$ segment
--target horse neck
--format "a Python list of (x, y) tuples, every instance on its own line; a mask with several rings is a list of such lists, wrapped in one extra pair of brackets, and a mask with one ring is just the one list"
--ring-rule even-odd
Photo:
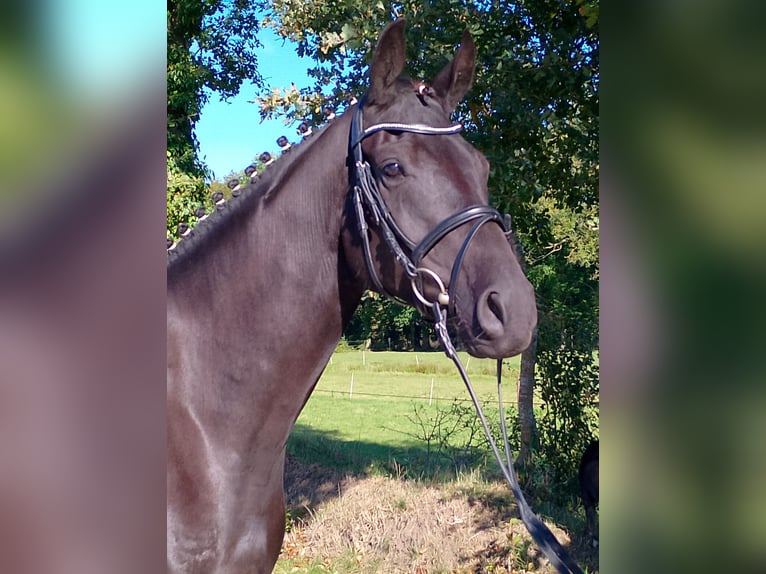
[(298, 157), (279, 159), (286, 162), (278, 186), (272, 185), (260, 199), (251, 201), (230, 217), (209, 244), (203, 244), (195, 254), (194, 260), (177, 272), (169, 271), (168, 284), (169, 298), (174, 309), (186, 309), (198, 316), (208, 329), (227, 339), (249, 341), (249, 354), (254, 357), (268, 356), (272, 366), (286, 349), (300, 348), (307, 364), (318, 364), (317, 377), (341, 335), (344, 324), (358, 303), (362, 290), (358, 282), (352, 279), (341, 251), (340, 238), (348, 186), (347, 150), (350, 115), (345, 114), (289, 152)]

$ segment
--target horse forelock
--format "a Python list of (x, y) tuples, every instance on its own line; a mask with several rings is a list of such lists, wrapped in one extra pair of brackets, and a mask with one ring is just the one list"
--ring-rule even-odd
[(395, 96), (382, 103), (375, 102), (365, 106), (365, 126), (380, 121), (410, 123), (423, 123), (433, 127), (444, 127), (451, 125), (450, 116), (450, 111), (444, 108), (443, 101), (436, 97), (433, 91), (426, 82), (420, 81), (402, 74), (395, 83)]
[[(451, 137), (424, 135), (392, 131), (382, 131), (368, 138), (362, 145), (366, 152), (375, 155), (375, 147), (396, 147), (396, 153), (390, 155), (402, 158), (409, 164), (431, 164), (439, 166), (439, 172), (450, 185), (440, 186), (441, 190), (449, 188), (456, 190), (452, 195), (440, 194), (442, 203), (424, 211), (439, 220), (452, 212), (473, 203), (488, 203), (487, 181), (489, 172), (489, 163), (483, 153), (462, 135)], [(449, 110), (445, 110), (443, 103), (425, 88), (425, 95), (418, 91), (422, 84), (404, 76), (397, 81), (397, 96), (393, 101), (381, 106), (365, 108), (364, 127), (380, 122), (389, 122), (426, 125), (432, 127), (447, 127), (454, 125)], [(418, 189), (419, 194), (423, 189), (422, 185)], [(452, 203), (442, 201), (448, 198)]]

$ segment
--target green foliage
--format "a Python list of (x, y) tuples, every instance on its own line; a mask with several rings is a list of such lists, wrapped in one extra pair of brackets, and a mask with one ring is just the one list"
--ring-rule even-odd
[(211, 197), (223, 185), (227, 198), (231, 191), (222, 184), (212, 185), (210, 190), (206, 189), (204, 179), (209, 173), (197, 156), (198, 144), (194, 131), (201, 109), (213, 93), (218, 93), (222, 100), (236, 95), (243, 81), (248, 78), (258, 86), (262, 83), (254, 50), (260, 45), (257, 39), (258, 21), (253, 3), (239, 0), (170, 0), (167, 7), (168, 30), (167, 54), (167, 225), (169, 238), (178, 239), (177, 226), (182, 222), (192, 227), (197, 222), (193, 212), (203, 204), (209, 213), (213, 208)]
[[(539, 257), (544, 258), (553, 253), (563, 250), (563, 256), (567, 263), (584, 268), (592, 272), (594, 278), (598, 278), (599, 221), (597, 205), (585, 205), (578, 211), (571, 210), (557, 205), (555, 199), (549, 196), (542, 196), (534, 205), (534, 209), (539, 212), (539, 217), (547, 219), (552, 240), (548, 245), (544, 246), (545, 252)], [(527, 262), (534, 265), (533, 261)]]
[[(169, 149), (167, 155), (167, 187), (166, 191), (167, 211), (167, 236), (177, 241), (179, 237), (178, 228), (179, 223), (185, 223), (192, 228), (197, 220), (194, 214), (198, 208), (208, 202), (205, 183), (202, 177), (185, 173), (178, 167)], [(208, 204), (207, 209), (212, 208)]]
[(205, 175), (205, 167), (197, 157), (198, 146), (194, 130), (200, 111), (212, 93), (218, 93), (223, 100), (237, 94), (243, 81), (247, 78), (258, 86), (263, 83), (257, 67), (255, 49), (260, 45), (256, 36), (259, 29), (255, 3), (241, 0), (169, 0), (167, 9), (168, 29), (167, 52), (167, 110), (168, 150), (182, 173), (194, 176)]
[(369, 340), (371, 349), (421, 350), (430, 348), (430, 328), (423, 324), (419, 314), (414, 308), (400, 305), (378, 294), (368, 291), (363, 297), (360, 305), (346, 329), (344, 334), (345, 340), (357, 342)]
[(322, 106), (325, 100), (322, 94), (307, 90), (300, 90), (293, 84), (288, 88), (273, 87), (269, 93), (259, 96), (256, 101), (260, 108), (262, 118), (277, 116), (283, 116), (286, 125), (308, 118), (314, 123), (322, 122)]
[[(215, 180), (206, 185), (202, 176), (186, 173), (180, 169), (170, 151), (167, 151), (167, 235), (175, 240), (179, 239), (178, 228), (179, 223), (185, 223), (192, 229), (198, 221), (195, 212), (200, 206), (205, 207), (205, 211), (208, 215), (215, 210), (215, 205), (212, 199), (217, 192), (221, 192), (226, 200), (231, 199), (232, 191), (225, 182), (235, 179), (244, 185), (249, 179), (243, 171), (229, 173), (223, 181)], [(257, 164), (256, 173), (260, 173), (266, 168), (261, 164)]]
[(557, 352), (547, 350), (540, 353), (539, 361), (540, 375), (545, 384), (540, 386), (541, 397), (546, 405), (539, 427), (542, 433), (540, 458), (551, 475), (552, 494), (562, 499), (575, 490), (580, 459), (590, 441), (599, 436), (598, 427), (598, 368), (592, 355), (571, 349), (562, 348)]
[[(541, 391), (541, 397), (548, 407), (537, 411), (544, 428), (543, 447), (536, 453), (536, 465), (516, 469), (528, 492), (536, 497), (554, 504), (564, 504), (578, 494), (577, 474), (581, 456), (593, 436), (598, 423), (598, 414), (592, 402), (593, 394), (583, 397), (576, 396), (577, 385), (572, 385), (572, 378), (558, 376), (552, 385), (545, 385)], [(409, 416), (409, 430), (404, 433), (424, 444), (425, 456), (421, 463), (430, 475), (435, 470), (447, 468), (460, 472), (472, 469), (481, 469), (485, 475), (501, 479), (501, 474), (488, 441), (472, 404), (457, 399), (448, 405), (438, 405), (434, 408), (415, 403)], [(515, 457), (519, 452), (519, 415), (513, 407), (505, 407), (505, 416), (511, 453)], [(503, 452), (503, 446), (496, 402), (482, 401), (482, 408), (487, 417), (490, 430), (498, 448)], [(552, 420), (547, 420), (550, 412), (556, 413)], [(583, 418), (579, 408), (587, 415)]]
[(210, 183), (209, 188), (209, 193), (211, 196), (219, 192), (223, 193), (224, 197), (228, 198), (231, 194), (231, 189), (222, 181), (215, 180)]

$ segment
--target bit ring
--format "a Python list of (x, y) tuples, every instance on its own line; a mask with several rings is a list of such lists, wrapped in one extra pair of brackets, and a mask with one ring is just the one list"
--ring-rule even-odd
[(447, 306), (449, 303), (449, 295), (443, 282), (437, 274), (431, 270), (423, 267), (419, 267), (414, 270), (416, 276), (411, 279), (412, 290), (415, 296), (420, 302), (429, 307), (433, 305), (433, 301), (428, 301), (418, 287), (417, 280), (423, 275), (430, 277), (438, 287), (439, 291), (437, 298), (438, 303), (443, 306)]

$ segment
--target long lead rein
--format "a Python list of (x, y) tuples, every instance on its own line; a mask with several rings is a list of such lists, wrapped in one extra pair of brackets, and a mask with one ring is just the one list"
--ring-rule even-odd
[(554, 566), (560, 574), (584, 574), (579, 567), (564, 549), (550, 530), (530, 508), (522, 492), (513, 468), (513, 459), (511, 455), (505, 420), (502, 396), (502, 359), (497, 359), (498, 400), (502, 438), (504, 445), (506, 459), (504, 460), (492, 436), (485, 416), (469, 378), (458, 356), (447, 330), (447, 312), (436, 301), (431, 304), (435, 322), (435, 329), (447, 356), (453, 361), (465, 384), (497, 462), (510, 487), (518, 503), (521, 519), (527, 529), (544, 554)]

